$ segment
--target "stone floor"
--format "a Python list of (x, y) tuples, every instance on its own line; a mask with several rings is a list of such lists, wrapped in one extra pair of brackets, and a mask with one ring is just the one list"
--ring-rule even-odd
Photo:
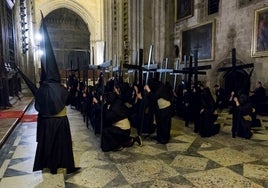
[[(252, 129), (254, 132), (253, 138), (249, 140), (231, 137), (231, 115), (224, 111), (219, 114), (218, 120), (221, 124), (221, 131), (218, 135), (208, 138), (202, 138), (197, 134), (193, 132), (193, 126), (185, 127), (183, 121), (176, 117), (173, 118), (171, 134), (172, 138), (168, 144), (164, 145), (159, 144), (150, 137), (143, 136), (143, 146), (139, 147), (138, 145), (115, 152), (102, 152), (100, 148), (100, 137), (94, 134), (91, 128), (87, 129), (80, 112), (68, 107), (68, 115), (70, 122), (73, 141), (73, 147), (76, 165), (82, 168), (78, 173), (69, 175), (64, 173), (60, 173), (53, 175), (47, 172), (32, 172), (33, 161), (36, 147), (35, 137), (36, 129), (36, 122), (19, 122), (14, 130), (7, 139), (0, 150), (0, 179), (0, 187), (7, 188), (19, 187), (22, 188), (42, 187), (46, 188), (65, 187), (74, 188), (99, 187), (140, 188), (138, 187), (183, 188), (193, 187), (216, 188), (228, 188), (232, 187), (237, 188), (249, 188), (268, 187), (268, 117), (259, 117), (262, 122), (262, 127)], [(32, 105), (30, 105), (25, 114), (34, 114), (36, 113)]]

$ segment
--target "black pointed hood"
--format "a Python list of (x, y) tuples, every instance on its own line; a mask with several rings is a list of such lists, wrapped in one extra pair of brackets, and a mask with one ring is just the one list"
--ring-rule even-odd
[(43, 39), (40, 45), (44, 53), (41, 58), (41, 66), (40, 87), (36, 93), (35, 100), (35, 107), (39, 114), (46, 116), (53, 116), (59, 113), (67, 104), (69, 96), (69, 93), (65, 87), (61, 85), (60, 76), (58, 68), (48, 34), (45, 20), (42, 14), (42, 24), (40, 29)]
[(48, 33), (46, 25), (46, 22), (43, 16), (42, 11), (41, 13), (42, 17), (42, 21), (41, 25), (40, 32), (42, 36), (42, 40), (40, 44), (40, 46), (43, 52), (44, 52), (42, 56), (41, 57), (41, 80), (39, 81), (43, 82), (45, 81), (49, 83), (53, 83), (57, 82), (60, 83), (60, 76), (59, 71), (56, 60), (51, 43)]

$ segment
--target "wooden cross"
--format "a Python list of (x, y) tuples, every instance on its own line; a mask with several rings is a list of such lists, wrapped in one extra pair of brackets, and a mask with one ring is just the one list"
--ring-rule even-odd
[(125, 68), (129, 71), (131, 70), (135, 71), (135, 80), (137, 80), (137, 70), (139, 74), (139, 83), (142, 83), (142, 72), (143, 68), (142, 65), (142, 61), (140, 62), (136, 62), (135, 66), (134, 64), (123, 64), (123, 68)]
[(145, 84), (149, 83), (148, 82), (150, 72), (156, 72), (157, 68), (157, 64), (152, 64), (152, 57), (153, 49), (153, 45), (151, 45), (150, 48), (148, 63), (147, 65), (143, 65), (142, 57), (142, 53), (139, 54), (139, 60), (138, 64), (136, 61), (136, 65), (132, 64), (123, 64), (123, 68), (125, 68), (129, 70), (132, 70), (139, 71), (139, 83), (142, 84), (143, 84), (143, 73), (146, 73), (146, 77)]
[(157, 68), (157, 72), (159, 72), (159, 81), (162, 81), (162, 73), (164, 73), (164, 84), (166, 81), (167, 77), (167, 73), (172, 73), (173, 71), (173, 69), (168, 69), (168, 63), (169, 59), (167, 58), (165, 58), (164, 63), (165, 61), (165, 66), (163, 69), (163, 61), (160, 66), (162, 68), (158, 69)]
[(254, 64), (253, 63), (240, 65), (237, 66), (236, 63), (236, 50), (234, 47), (232, 50), (232, 67), (223, 67), (218, 69), (218, 72), (233, 72), (237, 70), (242, 69), (250, 68), (254, 67)]
[(134, 73), (134, 81), (137, 81), (138, 83), (142, 83), (142, 71), (143, 67), (142, 69), (143, 55), (143, 49), (139, 49), (136, 53), (135, 60), (135, 64), (123, 64), (123, 68), (126, 68), (127, 70), (128, 75), (130, 73)]
[[(224, 77), (229, 74), (231, 74), (232, 78), (232, 80), (235, 80), (235, 74), (237, 70), (240, 70), (248, 68), (252, 68), (254, 67), (254, 64), (252, 63), (240, 65), (236, 65), (236, 50), (234, 47), (232, 50), (232, 66), (230, 67), (223, 67), (218, 69), (218, 72), (226, 72), (224, 76)], [(247, 87), (244, 85), (248, 83), (245, 83), (245, 82), (250, 82), (250, 79), (253, 69), (252, 70), (249, 75), (247, 79), (245, 81), (244, 79), (244, 83), (239, 83), (238, 83), (231, 88), (231, 90), (238, 92), (239, 89), (246, 89), (242, 87)]]
[[(187, 86), (188, 89), (191, 89), (192, 81), (192, 77), (194, 74), (194, 83), (196, 84), (198, 81), (198, 75), (205, 75), (206, 73), (206, 71), (199, 71), (202, 70), (206, 70), (211, 69), (211, 65), (198, 66), (198, 48), (195, 48), (194, 52), (194, 67), (193, 64), (193, 57), (191, 56), (190, 55), (189, 62), (189, 67), (186, 67), (181, 70), (174, 70), (173, 73), (180, 73), (186, 75), (188, 75)], [(187, 62), (185, 57), (184, 60), (185, 58), (185, 66)]]

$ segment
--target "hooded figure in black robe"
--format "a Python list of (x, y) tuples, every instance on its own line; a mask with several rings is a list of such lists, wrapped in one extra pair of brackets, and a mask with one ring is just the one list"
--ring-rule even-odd
[(236, 122), (235, 120), (232, 129), (232, 133), (233, 137), (237, 137), (236, 136), (244, 138), (249, 139), (252, 137), (253, 133), (251, 132), (252, 116), (254, 110), (253, 109), (252, 105), (249, 101), (249, 97), (247, 95), (243, 94), (242, 94), (238, 97), (234, 97), (234, 101), (236, 106), (236, 112), (235, 110), (236, 116)]
[(33, 87), (29, 80), (25, 79), (25, 81), (33, 93), (35, 98), (35, 107), (38, 112), (37, 129), (36, 139), (37, 141), (37, 146), (33, 169), (33, 171), (44, 170), (42, 169), (48, 168), (52, 174), (56, 174), (58, 168), (67, 168), (67, 174), (75, 172), (80, 169), (75, 167), (72, 144), (71, 132), (66, 110), (66, 105), (71, 103), (69, 91), (60, 83), (60, 75), (47, 31), (46, 25), (42, 14), (42, 19), (41, 32), (43, 36), (43, 40), (40, 45), (46, 53), (41, 58), (41, 75), (40, 86), (38, 89)]
[(200, 126), (200, 110), (201, 102), (200, 98), (201, 92), (200, 86), (199, 88), (197, 85), (193, 87), (192, 92), (192, 101), (191, 99), (192, 105), (191, 104), (192, 108), (192, 113), (191, 111), (194, 124), (194, 132), (197, 133), (199, 132)]
[(155, 115), (157, 127), (156, 133), (157, 131), (157, 141), (162, 144), (165, 144), (169, 142), (170, 138), (171, 122), (173, 113), (172, 104), (173, 95), (172, 86), (168, 83), (164, 84), (161, 82), (154, 80), (152, 80), (152, 81), (147, 84), (149, 85), (145, 85), (144, 88), (148, 93), (147, 95), (152, 103), (153, 103), (152, 108), (155, 108)]
[(220, 125), (218, 124), (214, 124), (217, 118), (217, 115), (214, 114), (215, 108), (215, 102), (213, 98), (209, 88), (203, 88), (202, 92), (201, 90), (200, 99), (200, 122), (199, 133), (201, 137), (209, 137), (218, 134), (220, 130)]
[(226, 101), (225, 90), (220, 86), (216, 84), (214, 87), (215, 88), (216, 102), (216, 109), (222, 110), (222, 109), (226, 108)]
[(125, 147), (131, 147), (136, 141), (141, 147), (142, 143), (142, 140), (141, 140), (140, 136), (132, 137), (130, 135), (131, 131), (131, 127), (129, 119), (128, 119), (130, 111), (128, 107), (126, 106), (125, 105), (123, 100), (119, 97), (119, 93), (115, 91), (111, 91), (113, 92), (108, 92), (105, 96), (105, 100), (106, 102), (104, 106), (103, 114), (104, 120), (102, 133), (101, 138), (101, 149), (105, 152), (119, 150)]

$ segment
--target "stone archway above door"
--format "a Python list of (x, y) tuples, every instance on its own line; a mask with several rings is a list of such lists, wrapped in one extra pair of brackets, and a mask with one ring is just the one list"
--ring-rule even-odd
[[(251, 80), (251, 76), (253, 69), (253, 68), (240, 69), (238, 68), (234, 68), (224, 72), (218, 72), (216, 73), (217, 81), (218, 79), (221, 86), (221, 87), (225, 89), (227, 95), (230, 95), (231, 92), (234, 91), (237, 93), (243, 93), (248, 94), (250, 89)], [(228, 67), (232, 67), (232, 60), (231, 58), (227, 58), (220, 62), (216, 70), (218, 70), (218, 68)], [(243, 62), (239, 59), (236, 59), (236, 62), (237, 66), (244, 65), (248, 64)]]
[(236, 94), (245, 93), (249, 93), (250, 87), (250, 83), (249, 74), (244, 70), (233, 70), (235, 71), (225, 73), (223, 76), (224, 83), (223, 87), (225, 90), (227, 95), (231, 95), (230, 94), (233, 90)]
[[(74, 66), (77, 66), (79, 63), (80, 68), (82, 68), (89, 64), (90, 38), (90, 33), (88, 29), (87, 25), (80, 16), (73, 11), (69, 9), (65, 8), (59, 8), (49, 13), (44, 19), (45, 19), (48, 32), (53, 49), (57, 63), (62, 79), (67, 76), (66, 71), (71, 68), (69, 61), (72, 61)], [(73, 55), (70, 56), (71, 51)]]
[[(78, 14), (84, 21), (88, 26), (88, 30), (90, 31), (91, 37), (91, 41), (95, 41), (102, 40), (102, 27), (103, 29), (102, 22), (103, 18), (101, 13), (103, 9), (103, 5), (102, 0), (82, 1), (69, 1), (63, 0), (51, 1), (41, 0), (36, 2), (35, 1), (35, 6), (40, 8), (35, 10), (36, 21), (36, 25), (39, 26), (41, 25), (41, 17), (40, 10), (42, 11), (44, 16), (45, 16), (57, 9), (66, 8)], [(95, 8), (90, 8), (93, 7)]]

